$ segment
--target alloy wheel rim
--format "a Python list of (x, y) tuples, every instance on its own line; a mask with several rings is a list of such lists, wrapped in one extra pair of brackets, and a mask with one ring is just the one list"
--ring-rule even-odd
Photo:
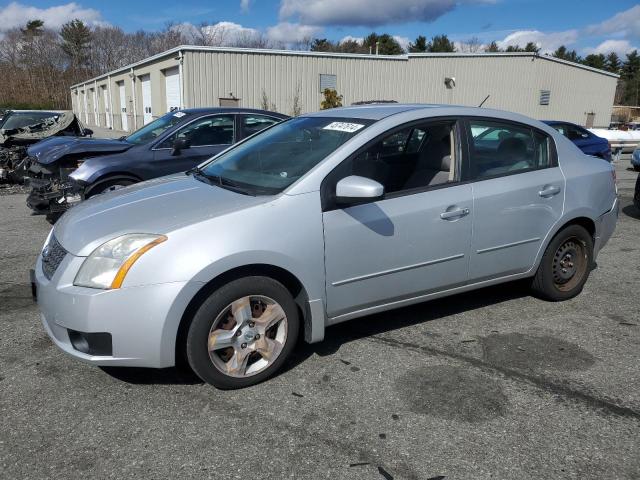
[(225, 375), (238, 378), (246, 378), (260, 373), (274, 363), (281, 353), (287, 338), (288, 326), (286, 314), (280, 305), (274, 300), (268, 297), (260, 295), (249, 295), (236, 300), (223, 309), (213, 322), (207, 338), (207, 348), (209, 357), (215, 368)]
[(587, 253), (585, 244), (575, 237), (571, 237), (563, 242), (555, 252), (552, 263), (552, 271), (554, 284), (559, 291), (569, 291), (576, 287), (581, 281), (587, 269)]

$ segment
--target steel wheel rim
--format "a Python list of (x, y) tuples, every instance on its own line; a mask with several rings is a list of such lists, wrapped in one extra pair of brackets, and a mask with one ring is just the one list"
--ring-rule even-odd
[(586, 245), (576, 237), (571, 237), (566, 240), (559, 246), (554, 255), (552, 262), (552, 271), (554, 284), (559, 291), (569, 291), (576, 287), (582, 280), (587, 269), (587, 254)]
[(226, 375), (237, 378), (245, 378), (258, 374), (273, 364), (280, 355), (287, 339), (288, 325), (286, 314), (280, 305), (274, 300), (268, 297), (260, 295), (249, 295), (238, 299), (226, 306), (218, 315), (212, 324), (207, 339), (207, 349), (211, 362), (217, 370)]

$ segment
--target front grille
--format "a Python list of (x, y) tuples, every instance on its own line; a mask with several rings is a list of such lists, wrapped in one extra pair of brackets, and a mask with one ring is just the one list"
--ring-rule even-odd
[(42, 251), (42, 264), (43, 272), (48, 280), (51, 280), (57, 269), (67, 253), (57, 240), (54, 235), (51, 235), (49, 242)]

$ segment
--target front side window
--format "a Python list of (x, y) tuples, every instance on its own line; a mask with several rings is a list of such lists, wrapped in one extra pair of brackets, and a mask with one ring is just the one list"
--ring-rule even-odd
[(254, 194), (275, 194), (281, 192), (300, 178), (339, 147), (372, 124), (373, 120), (319, 117), (298, 117), (281, 123), (239, 144), (200, 169), (200, 173), (220, 185), (228, 184)]
[(180, 112), (171, 112), (149, 123), (127, 137), (125, 139), (127, 142), (139, 145), (148, 143), (159, 137), (161, 135), (166, 131), (184, 120), (188, 114), (178, 111)]
[(351, 175), (356, 175), (372, 179), (383, 185), (385, 194), (394, 193), (446, 184), (455, 180), (457, 176), (456, 160), (455, 121), (433, 122), (410, 126), (385, 136), (368, 148), (342, 163), (333, 175), (336, 181)]
[(472, 171), (475, 178), (483, 178), (514, 173), (543, 168), (551, 166), (550, 145), (550, 138), (545, 134), (523, 125), (490, 121), (470, 120), (470, 127), (471, 135), (470, 151)]
[(274, 124), (279, 122), (280, 120), (274, 118), (261, 115), (246, 115), (242, 117), (241, 127), (242, 131), (242, 138), (247, 137), (252, 135)]
[(220, 145), (229, 145), (233, 143), (234, 135), (234, 115), (218, 115), (206, 117), (196, 120), (177, 131), (162, 141), (158, 148), (172, 148), (177, 139), (184, 139), (188, 141), (190, 147), (194, 147)]

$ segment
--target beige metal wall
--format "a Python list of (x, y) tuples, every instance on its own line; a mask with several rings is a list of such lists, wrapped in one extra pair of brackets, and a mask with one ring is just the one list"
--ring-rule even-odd
[[(84, 107), (82, 90), (88, 93), (88, 125), (94, 125), (91, 87), (100, 94), (103, 85), (110, 89), (112, 123), (114, 130), (122, 129), (117, 81), (124, 81), (129, 131), (143, 125), (142, 94), (140, 76), (149, 74), (151, 79), (152, 114), (155, 119), (167, 112), (164, 71), (183, 62), (181, 77), (184, 107), (214, 107), (220, 105), (220, 99), (237, 98), (240, 107), (261, 108), (265, 92), (269, 106), (274, 105), (277, 111), (292, 115), (296, 95), (303, 113), (318, 110), (323, 97), (320, 91), (320, 74), (337, 75), (337, 92), (343, 96), (343, 105), (369, 100), (394, 100), (400, 102), (439, 103), (477, 106), (489, 94), (485, 106), (518, 112), (539, 119), (565, 120), (585, 125), (588, 113), (594, 113), (594, 126), (608, 126), (610, 119), (617, 78), (607, 74), (528, 54), (505, 55), (413, 54), (394, 57), (372, 56), (325, 55), (302, 52), (181, 47), (71, 88), (74, 110), (84, 120)], [(97, 109), (99, 126), (106, 126), (105, 110), (102, 98), (98, 95)], [(550, 103), (547, 107), (539, 104), (541, 90), (551, 90)], [(448, 77), (455, 78), (455, 86), (448, 88), (444, 81)]]
[[(73, 111), (80, 116), (81, 121), (90, 126), (106, 127), (107, 123), (106, 117), (107, 113), (105, 108), (101, 89), (104, 85), (109, 90), (111, 123), (113, 130), (123, 130), (118, 82), (124, 82), (126, 101), (126, 113), (129, 132), (143, 126), (142, 91), (140, 77), (146, 74), (150, 75), (152, 99), (152, 115), (155, 119), (167, 112), (164, 71), (169, 68), (180, 65), (175, 55), (168, 55), (148, 63), (123, 69), (74, 86), (71, 90)], [(95, 89), (98, 95), (96, 108), (98, 120), (97, 125), (94, 116), (91, 89)], [(83, 89), (88, 93), (88, 121), (85, 123), (85, 112), (82, 95)]]
[[(321, 56), (246, 52), (187, 51), (184, 58), (185, 106), (218, 106), (220, 98), (235, 96), (243, 107), (261, 107), (263, 90), (279, 112), (291, 114), (295, 95), (298, 90), (303, 113), (318, 110), (323, 97), (319, 89), (320, 74), (337, 74), (337, 90), (343, 97), (344, 106), (361, 100), (395, 100), (399, 102), (441, 103), (477, 106), (489, 94), (486, 106), (518, 112), (535, 118), (566, 120), (585, 125), (588, 112), (595, 113), (595, 125), (609, 125), (617, 78), (540, 57), (524, 56), (471, 56), (453, 55), (449, 56), (415, 55), (393, 58)], [(539, 106), (540, 90), (551, 90), (549, 106)], [(445, 84), (445, 77), (455, 77), (455, 86), (449, 89)]]

